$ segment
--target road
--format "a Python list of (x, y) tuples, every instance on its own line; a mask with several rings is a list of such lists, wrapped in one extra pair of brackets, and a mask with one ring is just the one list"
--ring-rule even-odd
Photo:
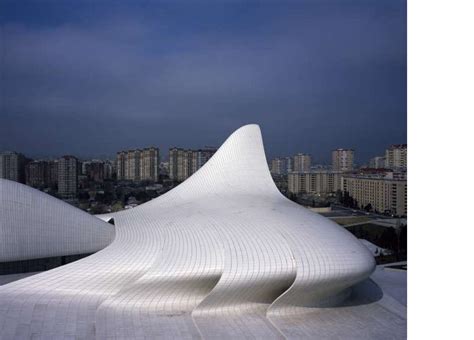
[(332, 217), (361, 216), (365, 216), (371, 219), (389, 219), (394, 218), (389, 216), (388, 216), (371, 212), (367, 212), (346, 207), (343, 206), (338, 204), (332, 204), (331, 206), (332, 210), (331, 212), (323, 213), (319, 213), (322, 215), (329, 218)]

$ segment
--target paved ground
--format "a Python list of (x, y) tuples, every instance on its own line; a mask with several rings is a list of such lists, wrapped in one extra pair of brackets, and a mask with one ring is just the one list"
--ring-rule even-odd
[(334, 204), (331, 206), (332, 210), (331, 212), (323, 213), (319, 213), (322, 215), (329, 218), (334, 217), (357, 216), (366, 216), (372, 219), (390, 219), (391, 217), (380, 214), (372, 213), (368, 213), (364, 211), (349, 208), (339, 205)]

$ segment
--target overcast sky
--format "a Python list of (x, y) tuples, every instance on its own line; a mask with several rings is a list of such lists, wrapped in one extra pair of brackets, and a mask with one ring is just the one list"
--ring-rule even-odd
[(357, 163), (364, 163), (371, 157), (381, 154), (389, 144), (406, 143), (406, 2), (397, 0), (351, 1), (267, 1), (255, 2), (205, 1), (87, 1), (15, 1), (1, 0), (0, 4), (1, 36), (0, 113), (0, 150), (16, 150), (35, 157), (71, 154), (81, 157), (111, 156), (122, 149), (155, 145), (161, 148), (165, 157), (170, 146), (194, 147), (219, 146), (232, 131), (247, 123), (260, 123), (268, 158), (303, 152), (312, 154), (315, 163), (329, 163), (331, 149), (339, 147), (355, 148)]

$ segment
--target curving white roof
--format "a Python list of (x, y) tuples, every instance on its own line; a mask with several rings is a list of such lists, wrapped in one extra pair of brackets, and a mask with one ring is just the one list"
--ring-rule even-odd
[(105, 223), (90, 215), (60, 200), (28, 186), (0, 178), (0, 262), (7, 262), (49, 257), (92, 253), (104, 248), (111, 243), (115, 235), (114, 228), (111, 224)]
[(114, 218), (116, 233), (114, 241), (104, 249), (82, 260), (0, 287), (0, 334), (5, 338), (38, 336), (46, 338), (57, 336), (61, 337), (100, 338), (110, 337), (125, 338), (163, 338), (282, 337), (289, 326), (279, 322), (281, 316), (298, 315), (316, 309), (335, 305), (348, 296), (351, 286), (367, 278), (374, 271), (375, 263), (372, 255), (356, 238), (335, 223), (288, 200), (277, 190), (269, 173), (259, 127), (255, 125), (247, 125), (234, 132), (208, 162), (190, 178), (170, 192), (136, 208), (100, 217), (105, 220)]

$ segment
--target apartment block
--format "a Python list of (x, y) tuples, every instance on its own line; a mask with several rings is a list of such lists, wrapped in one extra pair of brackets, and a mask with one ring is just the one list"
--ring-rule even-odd
[(103, 181), (106, 177), (105, 162), (101, 160), (90, 160), (92, 161), (87, 161), (82, 163), (82, 169), (83, 175), (84, 175), (90, 180), (97, 182), (103, 182)]
[(159, 177), (159, 165), (160, 161), (159, 154), (159, 149), (155, 147), (151, 147), (143, 149), (139, 149), (117, 152), (117, 180), (128, 180), (137, 182), (140, 181), (157, 181)]
[(172, 147), (169, 151), (169, 175), (170, 179), (181, 182), (185, 180), (202, 167), (212, 156), (216, 151), (216, 149), (212, 148), (194, 150)]
[(117, 177), (118, 180), (125, 180), (125, 173), (126, 155), (126, 151), (121, 151), (117, 153), (116, 163)]
[(341, 190), (341, 180), (342, 172), (338, 171), (320, 170), (321, 171), (301, 172), (292, 172), (288, 174), (288, 188), (289, 192), (297, 194), (303, 193), (322, 194), (332, 193)]
[(109, 160), (105, 160), (103, 164), (104, 164), (104, 179), (112, 179), (114, 175), (115, 173), (116, 175), (116, 162), (114, 161)]
[(27, 162), (26, 158), (23, 154), (15, 152), (8, 151), (0, 153), (0, 178), (6, 179), (22, 183), (25, 183), (25, 166)]
[(42, 188), (46, 187), (51, 186), (50, 162), (43, 160), (37, 160), (29, 163), (25, 166), (26, 184), (32, 187), (38, 188)]
[(332, 153), (332, 169), (335, 171), (349, 171), (353, 170), (354, 156), (354, 150), (352, 149), (346, 149), (338, 148), (340, 149), (333, 150)]
[(185, 156), (184, 155), (185, 150), (181, 148), (178, 148), (174, 147), (169, 150), (169, 175), (170, 179), (178, 181), (183, 181), (185, 178), (183, 169), (184, 169), (183, 165)]
[(293, 157), (293, 171), (298, 172), (309, 172), (311, 168), (311, 156), (308, 154), (299, 153)]
[(125, 172), (125, 179), (128, 180), (136, 181), (140, 181), (140, 157), (141, 153), (140, 150), (129, 150), (126, 155)]
[(273, 174), (280, 175), (284, 173), (284, 169), (287, 169), (283, 167), (283, 163), (284, 165), (283, 158), (275, 158), (271, 160), (270, 167), (270, 172)]
[(57, 188), (58, 184), (58, 171), (59, 165), (58, 167), (59, 161), (57, 160), (51, 160), (53, 161), (49, 161), (49, 187), (53, 188)]
[(272, 174), (279, 175), (283, 175), (287, 174), (292, 171), (292, 162), (290, 157), (279, 157), (271, 160), (270, 167), (270, 171)]
[(394, 144), (387, 149), (385, 153), (385, 168), (390, 169), (407, 169), (407, 144)]
[(193, 157), (192, 169), (192, 173), (196, 172), (199, 169), (213, 156), (216, 151), (216, 149), (211, 147), (207, 147), (207, 148), (195, 150), (192, 151)]
[(385, 157), (379, 156), (377, 156), (370, 159), (369, 163), (369, 167), (375, 169), (380, 169), (385, 168)]
[(75, 198), (77, 194), (78, 180), (79, 164), (77, 158), (73, 156), (62, 156), (58, 161), (58, 194), (63, 198)]
[(160, 164), (159, 155), (159, 149), (152, 147), (141, 150), (140, 158), (140, 180), (145, 181), (157, 181), (159, 177), (159, 162)]
[(374, 210), (381, 213), (388, 212), (401, 216), (407, 216), (407, 185), (406, 174), (396, 174), (392, 172), (375, 174), (344, 174), (342, 178), (342, 190), (346, 192), (355, 199), (361, 208), (370, 204)]

